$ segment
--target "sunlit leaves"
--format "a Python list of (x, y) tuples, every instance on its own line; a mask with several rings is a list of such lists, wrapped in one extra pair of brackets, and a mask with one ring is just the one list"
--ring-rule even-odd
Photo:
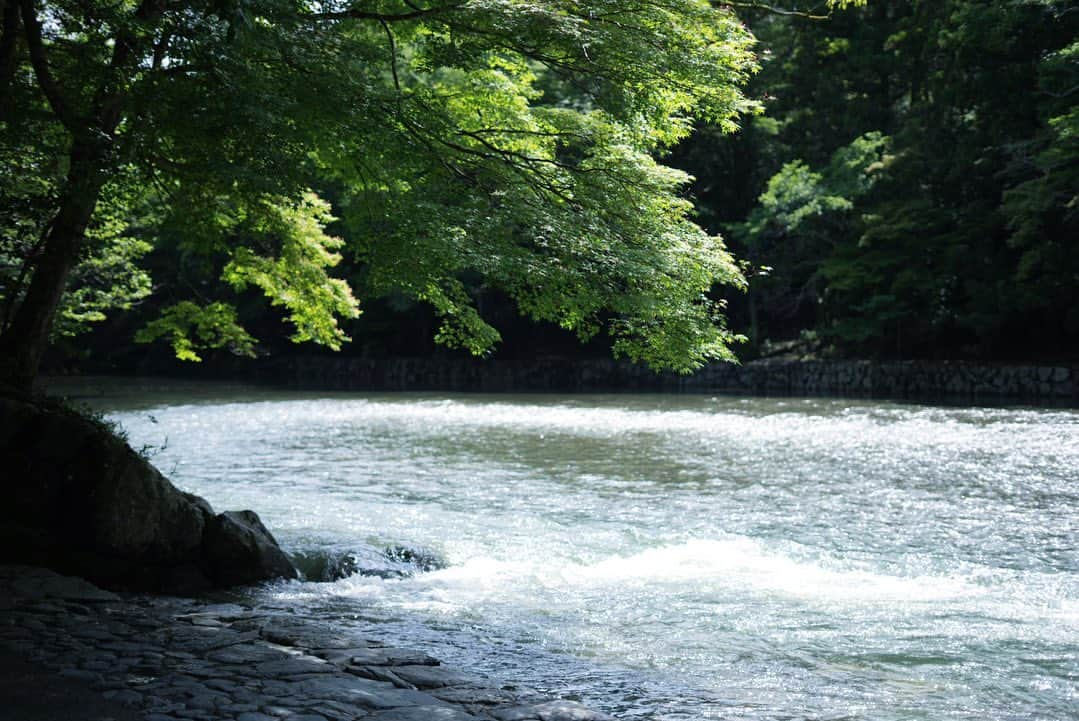
[[(362, 272), (364, 294), (400, 293), (431, 305), (444, 322), (437, 340), (481, 354), (500, 340), (473, 303), (473, 289), (492, 286), (509, 294), (529, 317), (556, 322), (586, 338), (606, 328), (619, 352), (658, 366), (688, 370), (711, 358), (728, 357), (733, 336), (723, 329), (712, 286), (743, 282), (723, 243), (695, 226), (683, 193), (688, 177), (659, 165), (652, 156), (684, 138), (698, 120), (733, 129), (741, 115), (758, 107), (739, 87), (756, 69), (752, 37), (731, 10), (702, 0), (657, 0), (639, 4), (615, 0), (466, 0), (421, 6), (406, 2), (298, 4), (284, 0), (226, 6), (171, 3), (151, 20), (140, 20), (125, 4), (56, 3), (45, 35), (53, 66), (78, 108), (107, 88), (123, 118), (116, 128), (113, 158), (127, 158), (154, 204), (157, 247), (180, 252), (181, 263), (167, 292), (181, 301), (139, 337), (168, 339), (184, 358), (202, 347), (231, 347), (247, 353), (251, 341), (227, 308), (253, 286), (285, 311), (295, 339), (338, 348), (348, 337), (343, 323), (359, 314), (350, 286), (330, 274), (344, 253)], [(306, 189), (318, 188), (337, 205), (339, 240), (325, 232), (331, 209)], [(104, 48), (121, 46), (142, 55), (114, 69)]]
[(118, 235), (106, 238), (74, 270), (70, 281), (72, 288), (64, 297), (53, 328), (54, 335), (73, 336), (86, 330), (89, 324), (104, 321), (110, 311), (129, 310), (137, 303), (150, 295), (152, 288), (150, 275), (138, 263), (152, 248), (150, 243), (134, 238)]
[(178, 359), (195, 362), (201, 361), (198, 350), (223, 348), (237, 355), (254, 356), (254, 340), (238, 323), (235, 309), (229, 304), (217, 302), (201, 306), (191, 301), (184, 301), (164, 309), (159, 318), (149, 323), (135, 335), (135, 340), (140, 343), (149, 343), (162, 338), (171, 345)]
[(297, 203), (265, 203), (243, 230), (256, 238), (265, 237), (280, 246), (275, 256), (260, 255), (249, 247), (236, 247), (222, 273), (223, 279), (241, 291), (250, 284), (260, 288), (275, 306), (284, 306), (295, 329), (291, 339), (298, 342), (311, 341), (336, 349), (349, 338), (338, 325), (337, 317), (354, 318), (359, 315), (358, 303), (345, 280), (330, 277), (326, 271), (340, 263), (341, 257), (336, 251), (344, 242), (324, 233), (324, 225), (333, 220), (329, 206), (312, 193), (308, 193)]

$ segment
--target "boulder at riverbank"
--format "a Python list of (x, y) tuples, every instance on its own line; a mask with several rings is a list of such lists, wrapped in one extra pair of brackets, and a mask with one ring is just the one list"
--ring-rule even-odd
[(40, 565), (83, 577), (107, 588), (184, 594), (281, 577), (296, 577), (295, 568), (253, 512), (215, 514), (206, 500), (180, 491), (106, 425), (53, 405), (0, 397), (0, 467), (3, 471), (3, 501), (0, 505), (0, 562)]

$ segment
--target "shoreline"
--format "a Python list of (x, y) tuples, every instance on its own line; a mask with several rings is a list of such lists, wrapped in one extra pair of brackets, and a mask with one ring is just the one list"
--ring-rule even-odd
[(613, 721), (611, 717), (572, 701), (545, 699), (527, 689), (496, 685), (487, 678), (445, 666), (421, 650), (399, 648), (292, 613), (262, 610), (245, 603), (215, 603), (209, 600), (110, 593), (80, 579), (29, 566), (0, 566), (0, 666), (6, 670), (1, 718), (48, 721), (73, 717), (63, 709), (78, 708), (80, 719), (124, 721), (141, 718), (150, 721), (354, 721)]
[[(659, 393), (811, 398), (824, 397), (907, 401), (950, 404), (1016, 404), (1043, 407), (1079, 407), (1079, 363), (981, 363), (957, 361), (759, 360), (740, 365), (714, 362), (691, 374), (656, 373), (643, 366), (612, 359), (567, 360), (558, 358), (526, 360), (431, 358), (368, 359), (344, 357), (304, 356), (257, 359), (222, 358), (197, 367), (148, 363), (137, 368), (87, 368), (84, 377), (168, 378), (179, 381), (205, 380), (248, 383), (266, 388), (316, 391), (512, 393)], [(52, 381), (66, 377), (61, 374), (45, 374)]]

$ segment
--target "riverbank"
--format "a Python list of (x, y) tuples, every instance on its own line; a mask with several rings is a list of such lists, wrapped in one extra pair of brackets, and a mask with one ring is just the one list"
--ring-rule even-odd
[[(80, 580), (35, 567), (0, 565), (0, 664), (6, 670), (0, 707), (0, 719), (43, 721), (64, 718), (161, 721), (355, 721), (607, 721), (611, 718), (570, 701), (544, 699), (526, 689), (498, 686), (489, 680), (445, 666), (421, 650), (394, 648), (352, 630), (345, 632), (328, 621), (305, 618), (297, 611), (263, 610), (241, 600), (221, 604), (205, 600), (113, 594)], [(79, 709), (76, 717), (64, 709)]]
[[(586, 392), (650, 392), (727, 394), (765, 396), (841, 397), (973, 403), (1012, 403), (1047, 406), (1079, 406), (1079, 365), (1064, 363), (993, 364), (950, 361), (786, 360), (760, 360), (743, 364), (713, 363), (690, 375), (655, 372), (644, 366), (611, 359), (553, 359), (511, 360), (439, 358), (358, 359), (341, 355), (256, 359), (226, 358), (201, 364), (155, 363), (129, 370), (128, 374), (237, 381), (304, 390), (477, 392), (492, 393), (523, 392), (579, 393)], [(91, 371), (109, 372), (103, 367)]]

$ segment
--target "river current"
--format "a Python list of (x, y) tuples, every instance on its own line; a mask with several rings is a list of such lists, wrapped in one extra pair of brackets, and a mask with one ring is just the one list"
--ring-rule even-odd
[(1079, 719), (1079, 411), (923, 406), (873, 401), (650, 395), (546, 395), (304, 394), (225, 386), (110, 382), (77, 391), (118, 423), (172, 481), (223, 509), (254, 508), (288, 551), (308, 557), (357, 559), (356, 572), (333, 582), (280, 582), (257, 591), (255, 602), (356, 626), (505, 683), (577, 699), (623, 719), (720, 719)]

